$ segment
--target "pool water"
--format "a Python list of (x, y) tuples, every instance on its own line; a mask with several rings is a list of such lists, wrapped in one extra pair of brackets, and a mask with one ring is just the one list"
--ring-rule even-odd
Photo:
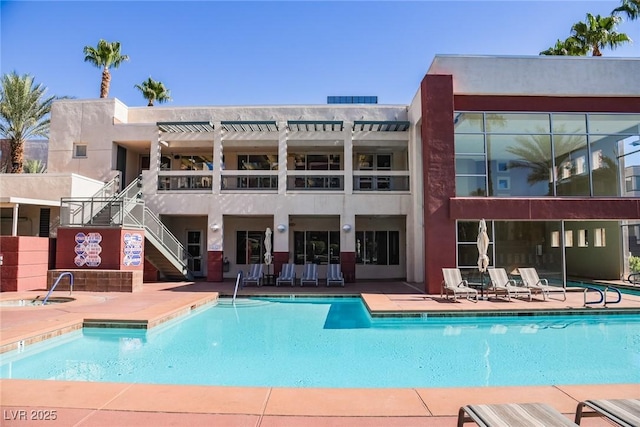
[(360, 299), (356, 298), (239, 299), (237, 304), (223, 303), (206, 308), (147, 332), (138, 330), (90, 328), (1, 356), (1, 378), (13, 378), (232, 386), (341, 387), (439, 387), (580, 384), (640, 383), (640, 316), (636, 315), (427, 318), (395, 318), (371, 319)]

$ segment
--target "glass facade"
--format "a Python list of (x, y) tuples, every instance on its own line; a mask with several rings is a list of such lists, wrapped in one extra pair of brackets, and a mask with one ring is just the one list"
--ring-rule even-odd
[(400, 255), (399, 231), (362, 231), (356, 233), (356, 264), (381, 265), (399, 265), (400, 261)]
[(294, 263), (300, 265), (307, 263), (322, 264), (340, 264), (340, 235), (338, 231), (296, 231), (294, 234)]
[(630, 170), (640, 165), (640, 114), (502, 113), (456, 112), (454, 116), (456, 169), (456, 195), (464, 197), (536, 197), (553, 196), (610, 197), (633, 196)]

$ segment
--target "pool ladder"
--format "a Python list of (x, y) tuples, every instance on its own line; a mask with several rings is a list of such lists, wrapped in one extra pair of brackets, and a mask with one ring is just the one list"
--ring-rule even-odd
[[(584, 306), (604, 303), (604, 307), (606, 307), (608, 303), (613, 304), (620, 303), (622, 298), (621, 293), (617, 288), (610, 286), (606, 286), (603, 291), (595, 287), (585, 286), (584, 293)], [(599, 295), (599, 299), (590, 301), (587, 300), (587, 294), (590, 292), (597, 292)], [(613, 301), (607, 301), (607, 296), (610, 291), (617, 293), (617, 300)]]
[(70, 272), (62, 272), (58, 277), (44, 299), (42, 304), (45, 305), (49, 298), (51, 294), (55, 289), (59, 282), (60, 282), (61, 278), (68, 275), (70, 278), (70, 295), (73, 289), (73, 274)]

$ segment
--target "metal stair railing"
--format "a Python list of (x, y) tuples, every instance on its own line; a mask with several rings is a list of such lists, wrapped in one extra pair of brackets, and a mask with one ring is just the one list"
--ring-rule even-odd
[[(91, 198), (96, 198), (107, 199), (117, 195), (120, 189), (120, 177), (118, 173), (109, 181), (104, 184), (102, 188), (92, 195)], [(84, 206), (82, 205), (64, 215), (63, 214), (63, 210), (64, 202), (67, 201), (73, 200), (73, 198), (61, 198), (61, 211), (58, 219), (49, 226), (49, 236), (56, 236), (58, 228), (61, 224), (63, 216), (70, 218), (75, 218), (82, 210)]]
[(160, 246), (164, 251), (165, 256), (173, 262), (174, 266), (179, 267), (182, 274), (189, 279), (192, 279), (192, 275), (188, 268), (188, 262), (190, 257), (188, 253), (180, 242), (162, 222), (155, 213), (145, 206), (140, 224), (144, 227), (145, 235), (153, 242), (157, 243), (156, 247)]
[[(145, 205), (142, 199), (141, 177), (139, 176), (118, 194), (110, 197), (72, 198), (62, 199), (62, 206), (79, 205), (67, 217), (69, 222), (62, 225), (99, 225), (110, 226), (115, 225), (130, 226), (144, 229), (149, 238), (164, 254), (174, 266), (188, 278), (192, 277), (188, 267), (189, 256), (184, 247), (178, 240), (153, 212)], [(106, 215), (108, 220), (103, 219)], [(63, 217), (61, 207), (61, 218)]]

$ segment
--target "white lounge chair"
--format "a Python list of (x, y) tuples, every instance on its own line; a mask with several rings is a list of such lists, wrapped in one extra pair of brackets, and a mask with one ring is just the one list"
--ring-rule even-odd
[(498, 292), (503, 293), (507, 296), (507, 300), (510, 301), (512, 297), (516, 298), (521, 297), (528, 297), (530, 302), (532, 298), (531, 290), (529, 288), (522, 286), (517, 286), (515, 281), (508, 278), (507, 271), (503, 268), (488, 268), (488, 270), (491, 282), (491, 288), (495, 293), (496, 297), (498, 297)]
[(571, 421), (560, 412), (551, 406), (545, 403), (508, 403), (504, 404), (480, 404), (463, 406), (459, 410), (457, 426), (462, 427), (465, 422), (474, 422), (478, 425), (484, 427), (502, 427), (507, 426), (530, 427), (576, 427), (579, 425)]
[(329, 264), (327, 272), (327, 286), (330, 286), (332, 284), (338, 284), (344, 287), (344, 278), (342, 273), (340, 264)]
[(294, 287), (295, 283), (296, 277), (295, 268), (294, 264), (283, 264), (280, 274), (276, 280), (276, 286), (280, 286), (280, 284), (289, 284)]
[(462, 279), (461, 273), (458, 268), (443, 268), (442, 270), (444, 279), (442, 284), (441, 295), (442, 297), (443, 291), (447, 299), (448, 299), (449, 294), (453, 294), (454, 300), (459, 296), (463, 296), (468, 299), (475, 298), (476, 303), (478, 300), (478, 291), (468, 286), (468, 282)]
[(305, 283), (310, 284), (314, 284), (317, 288), (318, 284), (317, 264), (311, 263), (306, 263), (302, 275), (300, 279), (300, 286), (304, 286)]
[(566, 290), (561, 286), (555, 286), (549, 285), (547, 279), (540, 279), (535, 268), (519, 268), (519, 270), (523, 284), (530, 289), (531, 289), (532, 293), (537, 292), (543, 294), (543, 301), (550, 297), (550, 293), (562, 293), (563, 297), (563, 301), (566, 301)]
[(249, 284), (253, 283), (257, 286), (262, 286), (263, 270), (263, 264), (251, 264), (248, 272), (243, 278), (242, 285), (243, 287)]
[[(579, 403), (576, 409), (575, 423), (580, 425), (582, 417), (605, 417), (613, 423), (620, 426), (629, 427), (640, 426), (640, 399), (602, 399), (600, 400), (586, 400)], [(593, 411), (584, 411), (584, 408), (588, 408)]]

